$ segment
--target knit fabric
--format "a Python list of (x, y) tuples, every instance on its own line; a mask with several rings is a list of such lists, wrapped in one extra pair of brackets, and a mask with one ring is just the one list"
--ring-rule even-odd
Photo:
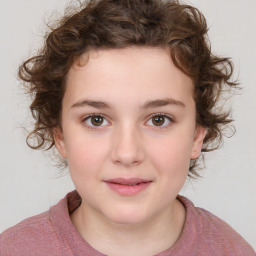
[[(81, 199), (77, 192), (73, 191), (48, 211), (33, 217), (26, 219), (15, 226), (4, 231), (0, 236), (0, 256), (90, 256), (101, 256), (105, 255), (93, 248), (86, 242), (78, 232), (71, 221), (70, 214), (81, 204)], [(159, 256), (220, 256), (224, 255), (241, 256), (256, 256), (255, 252), (249, 244), (235, 231), (226, 223), (214, 215), (203, 209), (195, 207), (191, 201), (181, 195), (176, 198), (186, 207), (186, 220), (181, 234), (179, 238), (173, 246), (167, 250), (156, 255)]]

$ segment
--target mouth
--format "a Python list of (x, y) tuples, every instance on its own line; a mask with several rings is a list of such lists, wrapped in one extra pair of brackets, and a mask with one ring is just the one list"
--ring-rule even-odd
[(124, 196), (132, 196), (138, 194), (143, 191), (148, 187), (149, 187), (152, 182), (152, 180), (148, 180), (137, 178), (132, 178), (128, 179), (122, 178), (114, 178), (116, 179), (111, 179), (104, 181), (108, 186), (109, 188), (118, 194)]

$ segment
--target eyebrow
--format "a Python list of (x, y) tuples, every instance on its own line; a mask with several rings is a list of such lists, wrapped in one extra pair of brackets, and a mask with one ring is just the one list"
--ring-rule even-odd
[[(170, 98), (165, 98), (163, 99), (159, 99), (146, 101), (141, 108), (144, 109), (145, 109), (164, 106), (171, 105), (182, 107), (185, 107), (185, 105), (183, 102)], [(89, 106), (100, 109), (109, 109), (111, 108), (110, 104), (107, 103), (102, 101), (96, 101), (90, 100), (84, 99), (86, 100), (82, 100), (72, 105), (71, 108), (81, 107), (85, 106)]]
[(172, 105), (176, 106), (185, 107), (185, 104), (183, 102), (170, 98), (163, 98), (165, 99), (160, 99), (149, 101), (148, 101), (141, 107), (145, 109), (150, 108), (159, 107), (163, 106)]
[(109, 108), (111, 108), (110, 105), (104, 102), (100, 101), (85, 100), (81, 100), (83, 101), (80, 101), (72, 105), (71, 108), (81, 107), (85, 106), (89, 106), (100, 109)]

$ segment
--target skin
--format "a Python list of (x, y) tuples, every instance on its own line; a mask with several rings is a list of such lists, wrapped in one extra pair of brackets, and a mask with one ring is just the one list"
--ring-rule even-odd
[[(195, 104), (193, 97), (193, 83), (191, 79), (174, 66), (167, 49), (161, 48), (154, 48), (132, 47), (123, 49), (113, 49), (92, 51), (81, 56), (73, 65), (68, 74), (65, 93), (62, 104), (62, 129), (55, 128), (55, 140), (57, 148), (62, 157), (68, 159), (70, 173), (75, 186), (82, 199), (82, 203), (71, 216), (72, 221), (85, 240), (100, 252), (110, 255), (131, 255), (152, 255), (165, 250), (172, 246), (178, 238), (184, 225), (186, 213), (184, 207), (176, 198), (186, 179), (191, 159), (197, 158), (200, 154), (205, 132), (203, 127), (197, 126)], [(104, 181), (118, 177), (129, 178), (140, 178), (152, 181), (146, 189), (133, 196), (123, 196), (110, 189)], [(141, 107), (148, 102), (160, 99), (164, 101), (169, 100), (165, 105), (153, 104), (147, 107)], [(94, 113), (102, 116), (99, 123), (95, 123), (95, 119), (87, 116)], [(87, 104), (88, 100), (95, 102), (106, 102), (110, 108), (106, 108), (101, 104)], [(159, 113), (165, 115), (159, 118)], [(156, 122), (160, 118), (160, 125)]]

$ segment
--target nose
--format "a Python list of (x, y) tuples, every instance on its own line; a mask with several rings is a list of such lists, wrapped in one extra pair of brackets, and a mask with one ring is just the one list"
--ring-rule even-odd
[(142, 137), (139, 132), (136, 128), (132, 128), (128, 126), (124, 127), (121, 127), (115, 131), (112, 147), (111, 158), (114, 163), (122, 165), (127, 167), (139, 165), (145, 158), (145, 153), (143, 149)]

